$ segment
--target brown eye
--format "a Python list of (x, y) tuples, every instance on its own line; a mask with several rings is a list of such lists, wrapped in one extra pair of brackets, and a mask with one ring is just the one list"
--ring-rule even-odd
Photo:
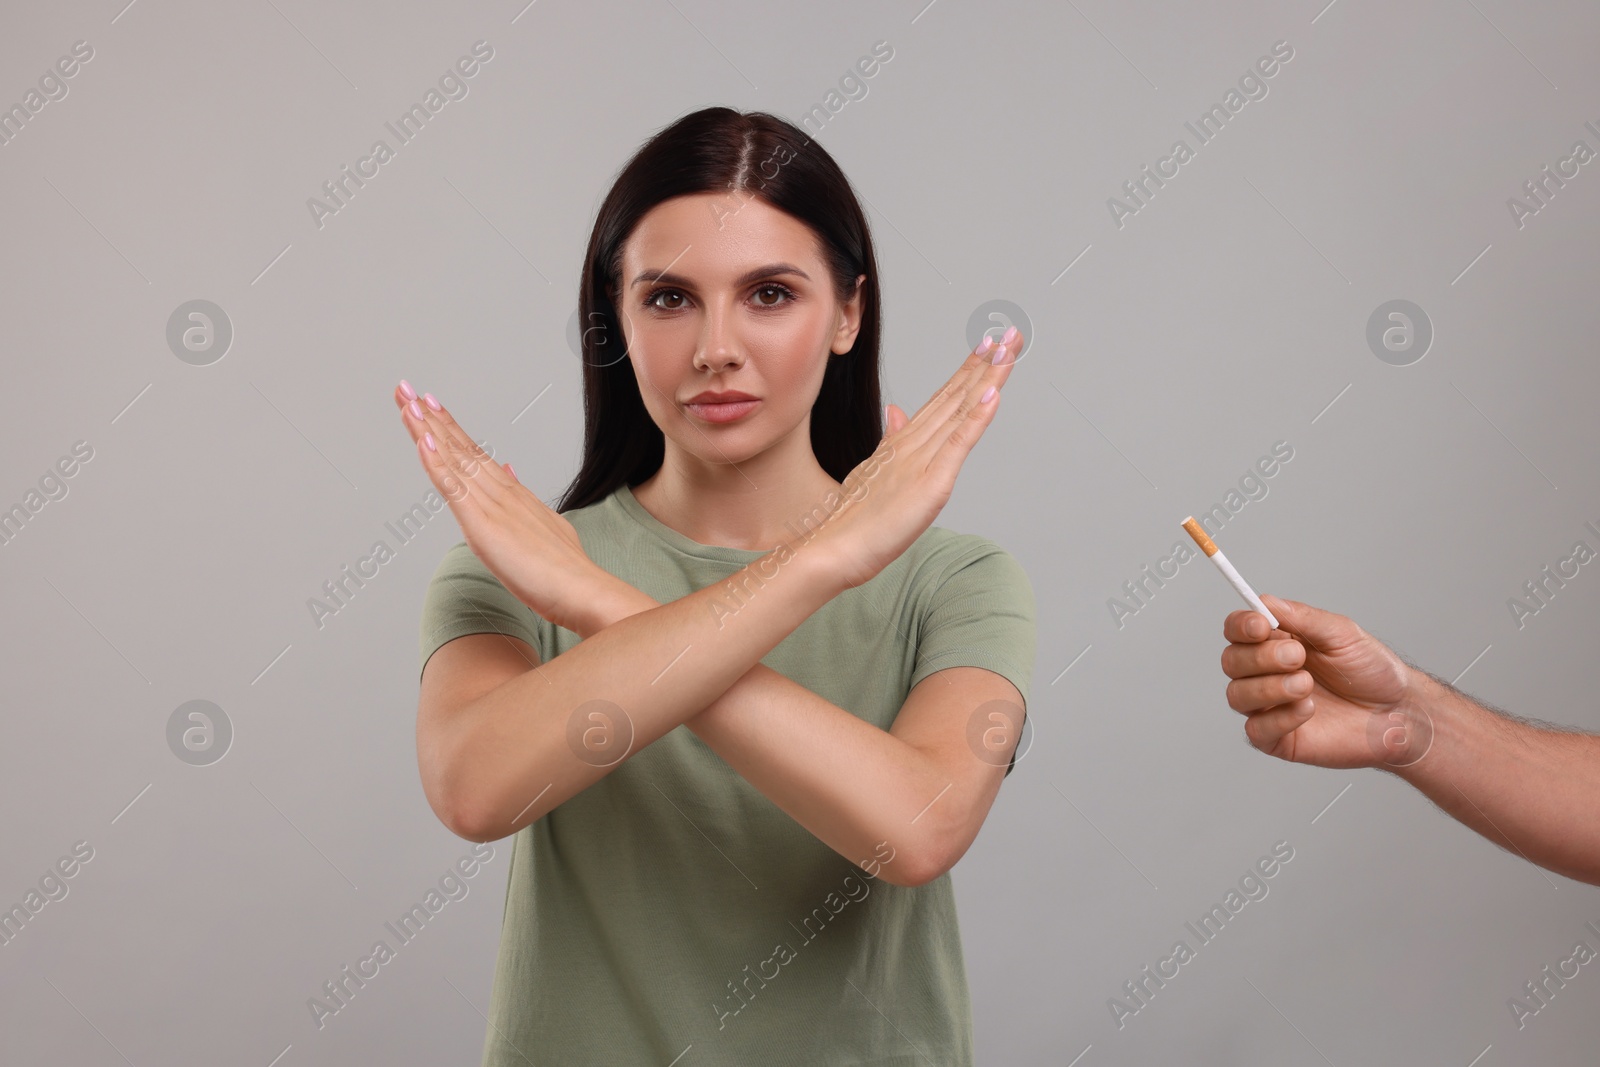
[[(765, 307), (777, 307), (793, 298), (794, 294), (787, 287), (776, 284), (770, 284), (757, 289), (758, 305)], [(773, 302), (768, 302), (760, 299), (761, 293), (774, 293), (781, 297), (781, 301)]]
[(645, 305), (665, 310), (676, 310), (679, 305), (664, 306), (656, 301), (663, 297), (682, 299), (682, 294), (674, 290), (662, 289), (651, 294), (646, 298)]

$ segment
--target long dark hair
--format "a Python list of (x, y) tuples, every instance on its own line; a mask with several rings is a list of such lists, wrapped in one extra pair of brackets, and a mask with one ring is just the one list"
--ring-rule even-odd
[(855, 279), (863, 273), (861, 325), (849, 352), (831, 355), (810, 419), (810, 442), (819, 464), (838, 482), (870, 455), (882, 439), (879, 376), (880, 300), (875, 255), (866, 218), (846, 177), (831, 156), (799, 128), (771, 114), (712, 107), (690, 113), (658, 132), (626, 163), (598, 211), (584, 261), (579, 296), (580, 346), (583, 360), (585, 431), (582, 466), (554, 508), (560, 513), (600, 501), (624, 483), (631, 488), (656, 473), (664, 459), (664, 437), (642, 401), (611, 294), (620, 290), (621, 248), (641, 218), (658, 203), (683, 195), (714, 192), (759, 199), (808, 225), (817, 236), (841, 304), (855, 292)]

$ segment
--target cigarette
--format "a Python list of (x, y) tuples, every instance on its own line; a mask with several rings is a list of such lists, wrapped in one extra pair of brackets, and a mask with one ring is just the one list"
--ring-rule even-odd
[(1254, 591), (1194, 518), (1190, 516), (1181, 524), (1193, 539), (1250, 607), (1264, 616), (1274, 630), (1279, 627), (1279, 623)]

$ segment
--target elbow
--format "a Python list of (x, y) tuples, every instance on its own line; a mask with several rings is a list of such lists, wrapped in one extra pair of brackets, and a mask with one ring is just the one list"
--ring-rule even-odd
[(913, 888), (929, 884), (947, 874), (964, 855), (974, 841), (981, 818), (980, 814), (969, 811), (960, 816), (938, 821), (929, 826), (926, 833), (908, 844), (898, 855), (895, 862), (885, 864), (884, 871), (894, 870), (892, 876), (885, 873), (884, 878), (894, 884)]
[(504, 816), (493, 814), (503, 810), (503, 806), (493, 804), (485, 798), (470, 791), (459, 788), (448, 792), (448, 801), (435, 809), (445, 826), (457, 836), (474, 843), (487, 843), (507, 837), (516, 829), (515, 820), (507, 821)]
[[(954, 851), (949, 846), (953, 839), (946, 835), (935, 835), (900, 845), (898, 849), (891, 850), (888, 858), (883, 858), (877, 869), (877, 877), (890, 884), (907, 888), (915, 888), (927, 885), (945, 875), (953, 866), (965, 849)], [(878, 852), (881, 858), (884, 844), (880, 843)]]
[(440, 796), (436, 790), (425, 790), (430, 807), (443, 826), (457, 836), (471, 842), (480, 843), (496, 839), (493, 835), (486, 834), (481, 821), (469, 813), (469, 809), (461, 802), (459, 796)]
[(884, 880), (894, 885), (907, 888), (916, 888), (924, 886), (933, 881), (945, 872), (930, 865), (917, 867), (906, 866), (892, 876), (886, 875), (882, 876)]
[(914, 861), (909, 853), (902, 853), (901, 858), (904, 862), (886, 866), (880, 872), (879, 877), (884, 881), (897, 886), (908, 888), (915, 888), (927, 885), (947, 873), (951, 866), (934, 858), (919, 858)]
[(447, 828), (458, 837), (471, 842), (480, 843), (496, 840), (499, 835), (487, 831), (480, 820), (469, 818), (462, 814), (453, 813), (450, 818), (442, 820)]
[(912, 877), (909, 881), (912, 886), (921, 886), (932, 882), (946, 875), (955, 865), (965, 850), (955, 851), (949, 848), (934, 845), (923, 852), (924, 861), (921, 865), (912, 867)]
[(498, 808), (484, 791), (485, 769), (471, 759), (464, 748), (469, 739), (458, 730), (434, 732), (426, 737), (419, 736), (419, 766), (424, 794), (434, 815), (452, 833), (469, 842), (484, 843), (507, 836), (507, 827), (488, 816)]
[(448, 761), (423, 759), (422, 764), (423, 793), (435, 816), (450, 832), (467, 841), (482, 843), (494, 840), (506, 835), (489, 826), (482, 813), (490, 809), (478, 798), (474, 798), (461, 782), (463, 776), (448, 771)]
[[(515, 821), (483, 814), (496, 809), (482, 805), (474, 806), (462, 804), (448, 811), (449, 818), (441, 818), (447, 828), (458, 837), (479, 844), (497, 841), (509, 836), (521, 827)], [(530, 820), (524, 820), (520, 825), (526, 825)]]

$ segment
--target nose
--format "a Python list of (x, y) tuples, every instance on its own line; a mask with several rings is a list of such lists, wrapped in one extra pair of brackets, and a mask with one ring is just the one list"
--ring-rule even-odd
[(711, 310), (706, 314), (700, 336), (694, 362), (696, 368), (713, 373), (740, 366), (743, 361), (739, 341), (728, 312), (720, 307)]

